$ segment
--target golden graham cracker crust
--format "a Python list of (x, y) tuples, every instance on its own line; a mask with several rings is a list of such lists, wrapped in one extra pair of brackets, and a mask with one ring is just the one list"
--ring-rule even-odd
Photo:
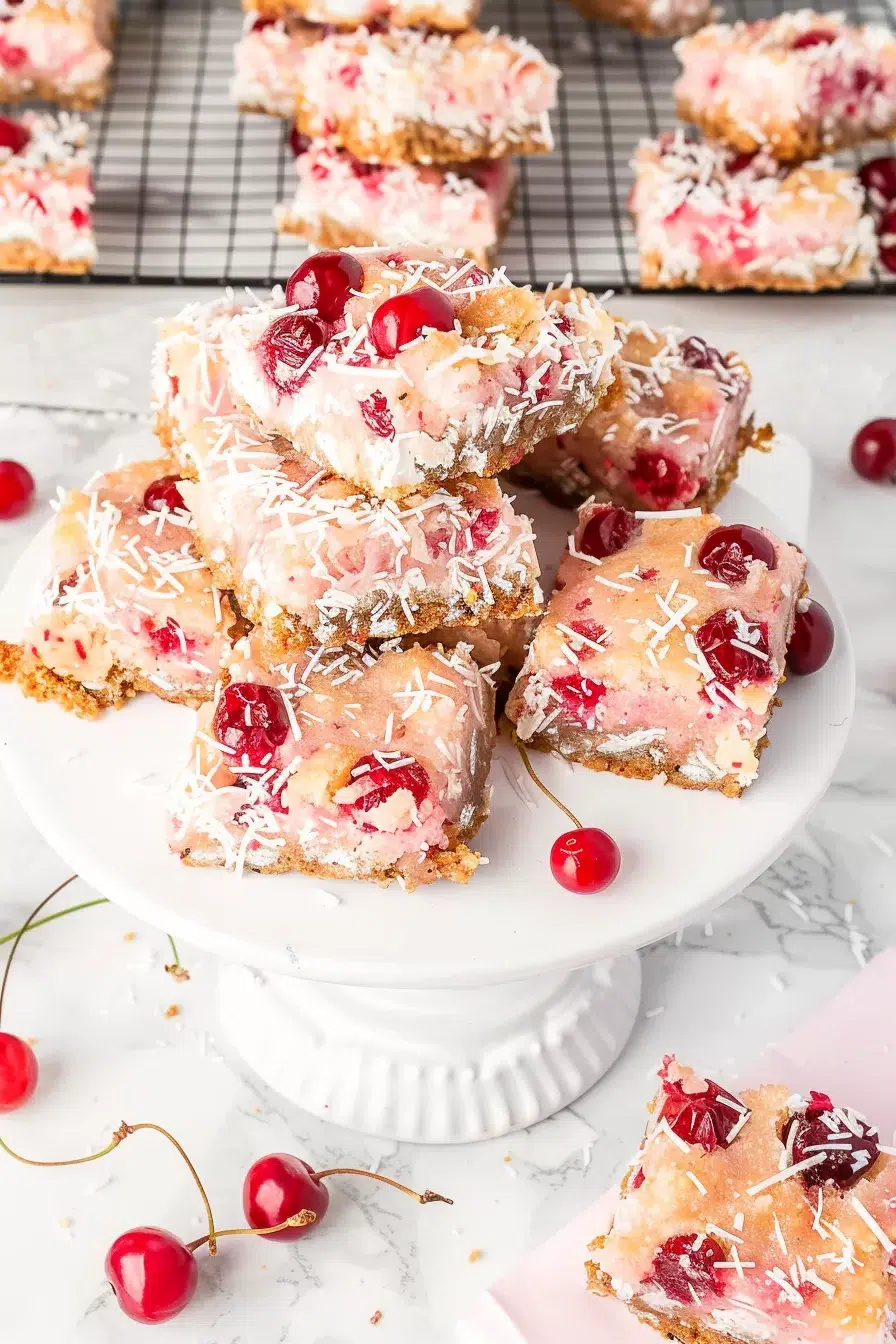
[(708, 6), (702, 14), (680, 15), (666, 23), (657, 22), (651, 18), (647, 8), (636, 4), (628, 4), (619, 0), (570, 0), (573, 5), (586, 19), (595, 20), (625, 28), (645, 37), (656, 38), (674, 38), (691, 35), (712, 20), (714, 11)]
[(38, 78), (29, 82), (27, 89), (20, 92), (14, 84), (9, 84), (0, 76), (0, 102), (9, 103), (37, 100), (54, 104), (58, 107), (73, 111), (89, 111), (104, 101), (108, 95), (110, 82), (107, 75), (92, 83), (81, 85), (73, 92), (66, 94), (51, 80)]
[[(448, 32), (461, 31), (476, 22), (480, 5), (471, 5), (467, 16), (455, 18), (445, 13), (436, 0), (423, 0), (415, 6), (403, 4), (397, 14), (387, 13), (388, 22), (394, 26), (425, 27)], [(297, 15), (306, 18), (317, 8), (311, 0), (243, 0), (243, 9), (248, 13), (266, 18), (288, 19)], [(346, 21), (343, 26), (335, 18), (330, 20), (333, 26), (351, 30), (357, 25), (352, 21)]]
[(696, 277), (677, 276), (661, 278), (664, 264), (662, 255), (657, 252), (642, 253), (640, 268), (641, 284), (647, 289), (668, 290), (687, 288), (716, 292), (741, 289), (754, 291), (801, 292), (813, 293), (825, 290), (839, 289), (852, 282), (867, 280), (870, 274), (870, 265), (867, 259), (857, 254), (847, 266), (818, 267), (811, 279), (759, 269), (746, 272), (740, 267), (702, 264)]
[[(769, 125), (761, 139), (739, 121), (730, 117), (725, 107), (696, 110), (688, 99), (678, 94), (676, 101), (677, 116), (680, 120), (695, 125), (707, 138), (723, 142), (740, 151), (753, 154), (764, 147), (781, 162), (798, 163), (815, 159), (823, 155), (865, 144), (870, 137), (859, 126), (852, 132), (843, 131), (832, 137), (823, 135), (818, 124), (801, 126), (789, 121)], [(874, 134), (874, 139), (890, 139), (896, 135), (896, 119), (884, 129)]]
[(44, 273), (77, 275), (86, 274), (92, 269), (93, 261), (86, 259), (62, 261), (51, 251), (31, 241), (11, 241), (0, 244), (0, 271), (11, 273)]
[[(627, 1306), (642, 1322), (664, 1335), (666, 1339), (683, 1344), (731, 1344), (731, 1335), (721, 1333), (707, 1326), (705, 1322), (687, 1318), (685, 1307), (676, 1304), (674, 1315), (658, 1311), (635, 1298)], [(597, 1296), (614, 1296), (609, 1278), (593, 1261), (586, 1263), (587, 1290)], [(591, 1250), (600, 1250), (606, 1238), (599, 1237), (589, 1246)]]

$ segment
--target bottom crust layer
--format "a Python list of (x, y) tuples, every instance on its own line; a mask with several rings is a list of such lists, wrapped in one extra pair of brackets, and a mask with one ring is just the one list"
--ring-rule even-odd
[[(682, 1308), (676, 1306), (674, 1315), (664, 1313), (635, 1298), (624, 1305), (642, 1322), (660, 1333), (668, 1340), (675, 1341), (679, 1344), (732, 1344), (732, 1336), (714, 1329), (706, 1323), (682, 1315)], [(597, 1296), (615, 1296), (608, 1276), (593, 1262), (586, 1262), (587, 1290)], [(600, 1238), (592, 1245), (592, 1249), (598, 1249), (604, 1238)]]
[(52, 252), (31, 241), (11, 241), (0, 244), (0, 271), (12, 273), (44, 273), (77, 275), (86, 274), (92, 269), (94, 262), (90, 259), (63, 261)]
[(75, 111), (89, 111), (106, 99), (110, 82), (106, 76), (68, 91), (63, 90), (52, 80), (41, 78), (30, 80), (24, 90), (16, 81), (7, 81), (0, 76), (0, 102), (9, 103), (38, 100), (52, 103), (64, 109)]
[(819, 267), (811, 279), (789, 275), (782, 275), (769, 270), (753, 270), (748, 272), (739, 267), (704, 265), (695, 277), (679, 276), (662, 278), (663, 260), (659, 252), (642, 254), (640, 270), (641, 284), (647, 289), (666, 290), (692, 288), (709, 291), (747, 290), (751, 291), (810, 292), (839, 289), (854, 281), (864, 281), (870, 277), (870, 264), (867, 258), (858, 255), (846, 266)]
[(150, 693), (167, 702), (196, 708), (210, 697), (163, 689), (155, 683), (116, 664), (111, 670), (104, 685), (95, 689), (88, 689), (73, 678), (60, 676), (38, 661), (25, 657), (21, 646), (0, 640), (0, 683), (15, 683), (23, 695), (40, 702), (55, 702), (64, 709), (82, 718), (95, 718), (108, 709), (119, 709), (140, 692)]

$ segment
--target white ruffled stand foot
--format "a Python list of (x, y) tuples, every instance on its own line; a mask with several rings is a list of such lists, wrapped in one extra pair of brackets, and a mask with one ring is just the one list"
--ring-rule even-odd
[(308, 1112), (354, 1130), (395, 1140), (429, 1143), (459, 1143), (506, 1135), (552, 1115), (587, 1091), (614, 1063), (628, 1039), (639, 1010), (641, 975), (637, 955), (625, 955), (569, 973), (546, 974), (509, 984), (429, 990), (351, 988), (305, 981), (287, 976), (263, 976), (243, 966), (224, 965), (219, 975), (221, 1021), (234, 1047), (267, 1084)]

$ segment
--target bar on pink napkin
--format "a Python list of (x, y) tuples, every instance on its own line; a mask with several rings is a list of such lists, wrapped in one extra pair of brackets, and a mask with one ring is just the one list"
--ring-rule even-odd
[[(611, 1191), (521, 1262), (511, 1273), (495, 1283), (472, 1314), (457, 1325), (457, 1344), (653, 1344), (658, 1333), (637, 1321), (616, 1299), (595, 1297), (586, 1292), (584, 1267), (588, 1243), (608, 1225), (616, 1193)], [(841, 990), (745, 1072), (745, 1085), (781, 1081), (800, 1093), (815, 1088), (848, 1098), (850, 1106), (868, 1115), (884, 1134), (896, 1128), (896, 1069), (887, 1066), (887, 1057), (896, 1058), (896, 1024), (891, 1013), (892, 986), (896, 977), (896, 947), (879, 955)]]

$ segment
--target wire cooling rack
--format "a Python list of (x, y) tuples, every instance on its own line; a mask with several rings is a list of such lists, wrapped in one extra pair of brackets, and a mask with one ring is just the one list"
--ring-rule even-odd
[[(107, 104), (91, 115), (97, 194), (98, 268), (87, 281), (268, 286), (287, 275), (303, 254), (301, 243), (274, 234), (273, 205), (291, 194), (294, 172), (283, 123), (271, 118), (237, 114), (229, 94), (233, 47), (242, 23), (237, 0), (120, 0), (114, 88)], [(500, 256), (513, 280), (544, 285), (569, 273), (593, 289), (637, 290), (637, 255), (626, 209), (630, 179), (629, 158), (638, 139), (674, 124), (672, 89), (678, 66), (669, 43), (643, 40), (620, 29), (585, 22), (564, 0), (488, 0), (482, 22), (531, 39), (564, 72), (553, 122), (557, 147), (552, 155), (524, 158), (518, 213)], [(850, 19), (894, 24), (894, 0), (850, 0), (846, 8)], [(733, 0), (732, 17), (764, 18), (783, 6), (771, 0)]]

